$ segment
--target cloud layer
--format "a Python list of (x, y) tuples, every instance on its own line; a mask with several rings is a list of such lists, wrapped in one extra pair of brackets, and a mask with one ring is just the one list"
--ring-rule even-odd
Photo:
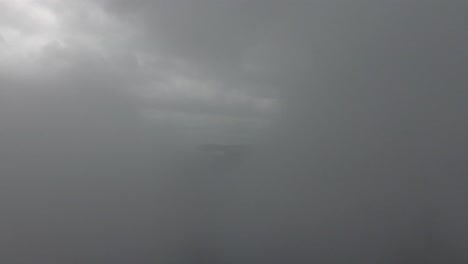
[[(3, 205), (7, 217), (0, 221), (7, 238), (0, 242), (12, 247), (1, 262), (50, 263), (84, 262), (135, 263), (209, 262), (212, 258), (222, 263), (466, 263), (467, 218), (465, 210), (467, 168), (466, 164), (467, 62), (466, 5), (465, 1), (341, 0), (287, 1), (273, 0), (133, 0), (0, 0), (0, 144)], [(240, 166), (237, 160), (206, 157), (186, 150), (198, 143), (254, 143), (254, 151)]]

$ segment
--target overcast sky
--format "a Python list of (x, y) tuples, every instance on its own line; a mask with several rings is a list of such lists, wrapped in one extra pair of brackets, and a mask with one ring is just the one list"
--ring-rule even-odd
[[(9, 217), (0, 221), (12, 243), (0, 239), (1, 243), (17, 245), (1, 263), (14, 263), (13, 255), (43, 256), (45, 263), (68, 263), (77, 256), (85, 263), (101, 258), (100, 263), (143, 263), (188, 254), (188, 264), (198, 255), (211, 254), (215, 244), (221, 245), (220, 257), (228, 263), (431, 263), (467, 263), (467, 196), (467, 79), (468, 43), (466, 19), (468, 4), (467, 0), (75, 0), (0, 0), (0, 148), (1, 200)], [(253, 143), (256, 149), (228, 180), (224, 164), (199, 165), (191, 153), (173, 163), (162, 157), (174, 146), (205, 143)], [(194, 192), (223, 181), (228, 198), (217, 226), (221, 239), (213, 241), (198, 234), (195, 218), (207, 212), (194, 212), (206, 202)], [(186, 253), (201, 244), (207, 247), (203, 253)], [(30, 240), (45, 250), (22, 243)], [(115, 253), (108, 254), (97, 249), (104, 247)], [(63, 259), (53, 254), (59, 248)], [(187, 247), (187, 233), (193, 241)], [(143, 258), (140, 262), (131, 261), (136, 256)], [(40, 263), (35, 256), (28, 263)], [(49, 229), (49, 218), (55, 224)]]
[[(262, 65), (256, 63), (257, 49), (262, 49), (260, 36), (272, 13), (260, 10), (260, 5), (246, 1), (201, 1), (197, 3), (190, 1), (107, 1), (1, 0), (0, 23), (0, 68), (3, 82), (16, 82), (23, 90), (28, 89), (38, 93), (50, 92), (51, 83), (61, 82), (64, 90), (72, 86), (92, 85), (100, 81), (116, 90), (124, 90), (138, 101), (138, 110), (152, 122), (191, 130), (194, 135), (205, 134), (217, 140), (238, 142), (247, 140), (257, 130), (268, 122), (277, 104), (277, 98), (270, 88), (256, 82), (256, 73), (262, 71)], [(222, 132), (225, 136), (219, 137)]]

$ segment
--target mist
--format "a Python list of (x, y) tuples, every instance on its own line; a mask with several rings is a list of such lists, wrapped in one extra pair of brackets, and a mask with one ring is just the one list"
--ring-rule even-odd
[(467, 78), (467, 33), (464, 18), (468, 5), (462, 1), (289, 1), (214, 1), (210, 0), (142, 1), (28, 1), (18, 2), (7, 0), (0, 2), (0, 115), (0, 190), (2, 263), (420, 263), (468, 263), (468, 215), (465, 204), (468, 199)]

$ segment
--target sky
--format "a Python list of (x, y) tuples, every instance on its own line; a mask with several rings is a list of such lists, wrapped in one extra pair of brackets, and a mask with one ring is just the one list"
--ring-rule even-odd
[[(0, 222), (5, 237), (0, 243), (11, 250), (2, 257), (6, 263), (264, 263), (467, 263), (468, 215), (465, 211), (467, 172), (467, 42), (466, 1), (368, 0), (131, 0), (0, 0), (0, 137), (1, 203), (7, 217)], [(243, 161), (230, 157), (210, 157), (195, 150), (199, 144), (249, 144), (253, 149)]]
[[(195, 21), (189, 21), (188, 17), (179, 12), (192, 9), (190, 2), (184, 3), (155, 2), (151, 3), (137, 2), (128, 7), (126, 2), (86, 1), (5, 1), (0, 2), (2, 11), (0, 32), (2, 49), (0, 54), (2, 74), (5, 81), (20, 82), (23, 90), (31, 89), (40, 94), (50, 93), (50, 83), (62, 82), (78, 87), (85, 80), (91, 85), (104, 80), (111, 90), (121, 90), (138, 101), (138, 110), (151, 123), (176, 127), (181, 131), (189, 129), (194, 140), (218, 140), (241, 142), (249, 139), (255, 131), (266, 124), (278, 100), (272, 94), (254, 89), (255, 83), (246, 80), (256, 66), (250, 66), (246, 55), (241, 51), (235, 51), (241, 43), (234, 43), (226, 38), (231, 32), (218, 34), (223, 29), (209, 28), (217, 18), (203, 17), (203, 7), (193, 9)], [(161, 21), (156, 21), (151, 13), (147, 13), (143, 9), (162, 10)], [(242, 35), (241, 30), (240, 25), (233, 25), (232, 33)], [(91, 73), (92, 77), (76, 76)], [(243, 8), (239, 2), (237, 9)], [(240, 18), (232, 18), (240, 22)]]

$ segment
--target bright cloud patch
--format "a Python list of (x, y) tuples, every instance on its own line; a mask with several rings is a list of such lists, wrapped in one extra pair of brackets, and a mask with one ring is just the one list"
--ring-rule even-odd
[(3, 0), (0, 4), (1, 14), (4, 19), (0, 19), (0, 43), (1, 47), (0, 54), (0, 64), (2, 68), (8, 68), (12, 70), (20, 71), (22, 67), (29, 68), (33, 67), (41, 57), (45, 49), (53, 43), (59, 43), (60, 39), (60, 27), (59, 20), (55, 13), (50, 9), (41, 1), (24, 0), (20, 1), (11, 1)]
[(189, 124), (199, 127), (201, 131), (233, 125), (240, 126), (257, 127), (265, 122), (276, 106), (275, 99), (252, 93), (242, 87), (244, 82), (234, 83), (229, 79), (206, 67), (209, 63), (199, 63), (191, 56), (186, 56), (182, 53), (178, 54), (154, 44), (153, 39), (170, 39), (166, 33), (158, 37), (160, 30), (150, 30), (131, 20), (112, 12), (101, 1), (43, 0), (0, 0), (0, 74), (17, 77), (24, 80), (33, 77), (39, 87), (41, 80), (60, 79), (60, 82), (82, 87), (82, 83), (75, 84), (76, 79), (73, 75), (91, 71), (93, 77), (108, 86), (126, 90), (134, 95), (142, 98), (140, 109), (155, 122), (166, 122), (168, 118), (182, 126)]

